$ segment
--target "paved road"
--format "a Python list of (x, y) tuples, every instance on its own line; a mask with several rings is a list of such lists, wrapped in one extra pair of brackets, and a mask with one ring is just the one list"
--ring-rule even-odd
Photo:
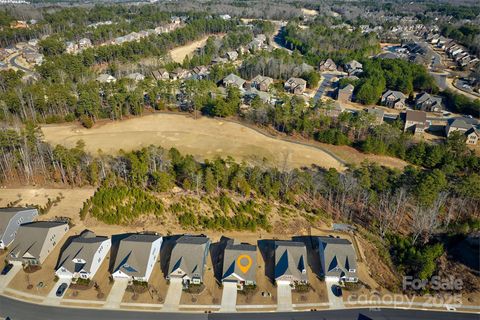
[(334, 310), (314, 312), (258, 313), (205, 314), (183, 313), (167, 313), (136, 311), (123, 311), (95, 309), (64, 308), (38, 305), (20, 301), (0, 296), (0, 317), (5, 317), (9, 316), (13, 320), (93, 320), (99, 319), (104, 320), (171, 320), (225, 320), (309, 320), (402, 320), (408, 319), (423, 320), (479, 320), (479, 314), (471, 314), (448, 312), (440, 312), (413, 310), (389, 309), (381, 309), (381, 311), (371, 311), (368, 309), (356, 309)]
[(326, 89), (330, 86), (330, 82), (332, 78), (338, 76), (338, 75), (326, 73), (323, 73), (322, 76), (323, 79), (313, 99), (314, 105), (325, 93)]
[(11, 57), (9, 61), (10, 65), (11, 65), (16, 68), (23, 71), (28, 74), (32, 74), (33, 72), (33, 71), (22, 66), (16, 62), (16, 59), (20, 56), (18, 55), (13, 55), (15, 56)]

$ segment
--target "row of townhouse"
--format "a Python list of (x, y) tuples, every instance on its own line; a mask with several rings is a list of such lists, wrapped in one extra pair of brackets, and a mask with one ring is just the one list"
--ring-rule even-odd
[(459, 66), (464, 67), (473, 67), (480, 62), (479, 58), (475, 56), (470, 54), (467, 49), (453, 40), (442, 36), (438, 34), (430, 33), (425, 33), (424, 36), (429, 43), (442, 50), (456, 62)]
[[(165, 274), (167, 280), (177, 279), (187, 288), (190, 284), (202, 284), (212, 240), (203, 235), (184, 235), (170, 239), (170, 246), (163, 246), (163, 236), (148, 233), (120, 235), (113, 251), (112, 239), (105, 236), (98, 236), (93, 232), (86, 230), (79, 235), (62, 241), (69, 229), (68, 223), (49, 221), (32, 221), (37, 215), (36, 209), (26, 208), (0, 208), (0, 232), (3, 248), (9, 250), (6, 259), (9, 263), (21, 263), (25, 265), (41, 265), (59, 243), (64, 243), (55, 270), (55, 275), (61, 279), (92, 279), (107, 256), (111, 254), (113, 263), (110, 270), (113, 279), (125, 279), (148, 282), (151, 275), (160, 257), (161, 250), (170, 251), (163, 256), (168, 260), (168, 268)], [(339, 281), (350, 282), (358, 282), (355, 250), (351, 242), (345, 239), (330, 237), (314, 237), (314, 249), (320, 260), (323, 272), (319, 276)], [(239, 291), (246, 286), (256, 285), (257, 271), (257, 246), (222, 237), (221, 270), (221, 282), (235, 282)], [(288, 283), (291, 287), (308, 283), (307, 264), (307, 248), (304, 242), (297, 240), (272, 240), (273, 250), (266, 256), (274, 258), (274, 271), (273, 280), (278, 283)]]

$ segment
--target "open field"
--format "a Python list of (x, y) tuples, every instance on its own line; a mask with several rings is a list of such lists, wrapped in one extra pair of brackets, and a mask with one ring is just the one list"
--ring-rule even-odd
[(200, 48), (204, 46), (209, 36), (206, 36), (201, 39), (196, 41), (195, 41), (183, 46), (177, 47), (171, 50), (170, 53), (172, 60), (178, 63), (182, 63), (185, 58), (185, 57), (190, 55), (198, 48)]
[(167, 148), (175, 147), (184, 153), (193, 154), (199, 161), (207, 158), (231, 156), (238, 161), (246, 161), (250, 163), (264, 163), (264, 159), (269, 163), (284, 168), (285, 161), (289, 167), (296, 167), (309, 166), (313, 164), (326, 168), (344, 169), (343, 165), (332, 156), (318, 148), (297, 144), (268, 137), (254, 130), (237, 123), (202, 117), (196, 120), (186, 116), (174, 114), (154, 114), (118, 122), (109, 122), (90, 129), (86, 129), (75, 124), (45, 125), (42, 129), (46, 141), (53, 145), (61, 144), (72, 148), (80, 140), (84, 141), (88, 152), (97, 153), (100, 148), (104, 153), (115, 154), (121, 149), (128, 151), (151, 145), (157, 145)]

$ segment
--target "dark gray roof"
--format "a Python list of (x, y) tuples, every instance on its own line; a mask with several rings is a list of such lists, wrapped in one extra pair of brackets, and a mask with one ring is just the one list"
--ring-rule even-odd
[(210, 242), (209, 238), (202, 236), (190, 236), (186, 235), (179, 238), (176, 243), (171, 253), (168, 272), (169, 275), (176, 270), (179, 269), (191, 278), (195, 276), (202, 277), (204, 270), (204, 253), (206, 249), (208, 249)]
[(323, 254), (324, 259), (322, 267), (325, 276), (348, 277), (357, 277), (357, 269), (356, 254), (351, 242), (346, 239), (330, 237), (318, 237), (319, 247), (319, 251), (321, 255)]
[(307, 266), (306, 246), (303, 242), (289, 241), (275, 241), (275, 280), (280, 280), (284, 277), (293, 279), (295, 281), (307, 281), (307, 276), (306, 272)]
[(448, 122), (450, 127), (453, 128), (463, 129), (467, 130), (473, 127), (474, 126), (466, 121), (465, 122), (465, 118), (457, 118), (453, 119), (449, 119), (449, 121)]
[(154, 242), (158, 240), (162, 236), (150, 234), (133, 234), (120, 241), (119, 248), (117, 253), (113, 272), (120, 271), (132, 277), (145, 277), (150, 256), (151, 247)]
[[(79, 236), (73, 239), (66, 249), (62, 253), (59, 262), (58, 268), (64, 268), (72, 273), (82, 271), (91, 272), (91, 268), (94, 256), (102, 243), (109, 238), (105, 236), (97, 236), (91, 231), (85, 231)], [(79, 263), (74, 263), (75, 259)]]
[[(229, 243), (226, 247), (224, 252), (223, 269), (223, 273), (222, 280), (228, 279), (237, 280), (251, 281), (255, 281), (256, 275), (257, 263), (256, 256), (256, 246), (248, 244), (239, 244)], [(239, 264), (245, 266), (249, 264), (249, 258), (251, 262), (249, 267), (244, 273)], [(240, 260), (241, 256), (249, 256), (241, 258)]]
[(426, 112), (422, 111), (411, 110), (407, 110), (406, 115), (406, 121), (410, 121), (419, 122), (423, 123), (426, 122)]
[(387, 90), (382, 96), (383, 99), (387, 98), (388, 96), (393, 95), (396, 99), (401, 100), (399, 99), (404, 99), (406, 98), (404, 94), (402, 92), (398, 91), (391, 90)]

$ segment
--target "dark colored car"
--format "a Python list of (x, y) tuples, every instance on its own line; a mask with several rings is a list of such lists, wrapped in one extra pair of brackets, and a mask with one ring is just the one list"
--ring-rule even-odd
[(333, 285), (332, 288), (332, 292), (333, 292), (335, 296), (339, 297), (342, 296), (342, 291), (341, 287), (337, 285)]
[(9, 264), (5, 265), (5, 266), (1, 272), (1, 275), (5, 275), (12, 269), (13, 265), (14, 264)]
[(61, 297), (64, 293), (68, 286), (67, 283), (62, 283), (58, 288), (56, 292), (56, 296), (58, 297)]

